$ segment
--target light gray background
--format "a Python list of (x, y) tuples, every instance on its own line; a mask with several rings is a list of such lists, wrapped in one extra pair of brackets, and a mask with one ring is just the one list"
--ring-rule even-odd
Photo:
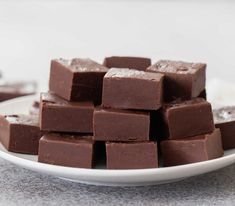
[(39, 1), (31, 0), (0, 0), (0, 69), (3, 70), (6, 78), (36, 79), (40, 81), (43, 89), (47, 89), (47, 78), (49, 74), (50, 59), (60, 57), (89, 57), (101, 62), (104, 56), (113, 55), (131, 55), (151, 57), (154, 62), (161, 58), (208, 62), (208, 79), (221, 78), (233, 81), (235, 64), (234, 58), (235, 50), (235, 43), (234, 39), (235, 33), (235, 1), (231, 0), (137, 0), (79, 0), (43, 0)]
[[(215, 1), (184, 1), (176, 0), (156, 1), (152, 0), (142, 1), (138, 0), (120, 1), (64, 1), (60, 0), (36, 1), (1, 1), (0, 3), (0, 68), (3, 72), (6, 79), (34, 79), (40, 82), (42, 90), (46, 91), (50, 59), (60, 57), (90, 57), (100, 62), (104, 56), (113, 55), (125, 55), (148, 56), (152, 58), (153, 62), (161, 58), (178, 59), (192, 61), (208, 62), (208, 78), (212, 92), (217, 92), (222, 86), (226, 91), (234, 81), (235, 57), (235, 4), (233, 0)], [(193, 178), (177, 183), (147, 187), (131, 188), (120, 188), (89, 186), (65, 181), (31, 172), (14, 166), (0, 159), (0, 205), (118, 205), (234, 205), (235, 191), (235, 165), (228, 167), (216, 172)], [(233, 96), (227, 92), (226, 96)]]

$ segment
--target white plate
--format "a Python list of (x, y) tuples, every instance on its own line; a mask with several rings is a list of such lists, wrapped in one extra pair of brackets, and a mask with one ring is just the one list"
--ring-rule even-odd
[[(163, 168), (146, 169), (124, 170), (116, 170), (94, 169), (85, 169), (66, 167), (52, 165), (40, 163), (37, 162), (37, 156), (31, 155), (26, 155), (8, 152), (1, 145), (0, 150), (0, 157), (12, 163), (24, 168), (37, 172), (51, 175), (75, 182), (80, 182), (88, 184), (100, 185), (119, 186), (135, 186), (159, 184), (177, 181), (189, 177), (202, 174), (216, 170), (222, 168), (231, 164), (235, 162), (235, 149), (226, 151), (224, 156), (220, 158), (208, 161), (185, 165)], [(36, 96), (29, 96), (27, 97), (23, 97), (8, 101), (0, 104), (0, 113), (2, 114), (27, 113), (29, 108)]]

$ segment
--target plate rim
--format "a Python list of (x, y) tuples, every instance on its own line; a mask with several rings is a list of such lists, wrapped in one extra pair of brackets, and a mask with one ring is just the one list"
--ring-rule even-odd
[[(201, 174), (219, 169), (229, 165), (235, 162), (235, 152), (222, 157), (211, 160), (188, 164), (176, 166), (155, 168), (141, 169), (125, 169), (121, 170), (100, 169), (92, 169), (69, 167), (61, 166), (42, 163), (24, 158), (16, 156), (17, 154), (0, 149), (0, 157), (14, 164), (30, 170), (41, 172), (45, 174), (67, 178), (72, 180), (79, 179), (84, 182), (83, 179), (86, 182), (105, 182), (101, 184), (110, 183), (116, 184), (117, 178), (121, 185), (124, 185), (121, 183), (132, 184), (137, 177), (139, 177), (141, 182), (148, 182), (155, 177), (155, 181), (166, 180), (181, 178), (185, 178)], [(20, 101), (33, 101), (39, 95), (39, 94), (22, 97), (17, 98), (0, 103), (0, 108), (14, 103), (15, 104)], [(100, 178), (100, 180), (96, 180)]]
[[(74, 172), (78, 172), (78, 171), (87, 175), (95, 175), (92, 173), (94, 173), (99, 176), (112, 176), (117, 173), (124, 176), (131, 175), (134, 173), (138, 175), (141, 175), (141, 173), (146, 173), (150, 174), (157, 173), (166, 173), (171, 170), (178, 171), (186, 169), (197, 168), (201, 166), (213, 165), (220, 162), (227, 161), (234, 161), (235, 163), (235, 153), (231, 154), (218, 158), (210, 160), (193, 163), (176, 166), (164, 167), (153, 168), (141, 169), (102, 169), (92, 168), (94, 169), (86, 168), (80, 168), (55, 165), (44, 163), (39, 162), (23, 158), (12, 154), (19, 154), (17, 153), (16, 153), (0, 150), (0, 157), (18, 165), (23, 165), (20, 163), (25, 162), (25, 165), (35, 164), (37, 168), (48, 167), (48, 170), (54, 169), (57, 170), (62, 170), (67, 172), (71, 171)], [(36, 157), (38, 155), (31, 155), (23, 154), (29, 156), (34, 156)]]

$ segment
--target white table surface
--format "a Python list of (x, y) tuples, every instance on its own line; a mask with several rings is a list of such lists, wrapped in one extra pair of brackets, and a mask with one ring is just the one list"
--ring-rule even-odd
[[(40, 82), (42, 91), (47, 89), (50, 59), (60, 57), (90, 57), (101, 62), (104, 56), (115, 55), (124, 55), (147, 56), (151, 57), (153, 62), (161, 58), (208, 62), (208, 73), (209, 96), (212, 98), (217, 97), (219, 89), (235, 91), (235, 87), (230, 90), (230, 85), (234, 82), (235, 66), (234, 56), (235, 52), (235, 2), (231, 0), (217, 1), (183, 1), (177, 0), (155, 1), (151, 0), (107, 1), (67, 1), (63, 0), (35, 1), (8, 1), (0, 0), (0, 69), (3, 73), (5, 79), (20, 79), (29, 80), (34, 79)], [(92, 205), (234, 205), (235, 200), (235, 165), (223, 169), (219, 171), (171, 184), (134, 188), (122, 188), (90, 186), (68, 182), (55, 178), (35, 173), (19, 168), (0, 159), (0, 205)], [(235, 100), (231, 99), (229, 101), (222, 99), (221, 103), (235, 104)], [(235, 96), (227, 92), (224, 97)]]

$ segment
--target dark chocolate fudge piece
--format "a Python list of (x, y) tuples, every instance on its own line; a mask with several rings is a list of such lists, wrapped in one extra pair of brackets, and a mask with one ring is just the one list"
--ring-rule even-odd
[(161, 151), (163, 156), (163, 160), (164, 166), (173, 166), (192, 163), (208, 160), (214, 159), (223, 156), (223, 151), (221, 139), (221, 134), (219, 129), (215, 129), (212, 133), (183, 139), (173, 140), (166, 140), (161, 142)]
[(107, 142), (106, 145), (107, 168), (110, 169), (139, 169), (150, 168), (154, 168), (158, 167), (157, 147), (157, 143), (155, 142), (135, 142), (131, 143), (117, 142), (118, 143), (112, 142)]
[(83, 102), (69, 102), (61, 98), (54, 94), (50, 93), (41, 93), (40, 108), (40, 126), (41, 130), (46, 131), (70, 132), (91, 133), (93, 132), (93, 116), (94, 106), (91, 101)]
[(94, 142), (91, 136), (84, 136), (64, 134), (53, 133), (46, 134), (40, 139), (38, 161), (44, 163), (56, 165), (84, 168), (92, 168), (93, 166)]
[(34, 101), (30, 108), (29, 109), (29, 114), (32, 115), (39, 115), (39, 105), (40, 105), (39, 101)]
[(104, 60), (103, 65), (109, 68), (126, 68), (140, 70), (144, 70), (151, 65), (151, 59), (147, 58), (140, 57), (136, 57), (118, 56), (114, 56), (110, 57), (106, 57)]
[(220, 129), (221, 131), (223, 147), (226, 150), (235, 148), (235, 106), (226, 106), (228, 107), (224, 107), (217, 109), (213, 110), (214, 121), (215, 123), (215, 127)]
[(103, 89), (102, 104), (104, 107), (108, 107), (124, 109), (135, 109), (152, 110), (156, 110), (161, 107), (162, 103), (162, 98), (163, 76), (162, 74), (152, 73), (142, 71), (127, 69), (121, 69), (111, 68), (107, 73), (104, 78)]
[(94, 113), (94, 139), (104, 141), (140, 141), (149, 140), (150, 117), (150, 114), (147, 112), (142, 112), (136, 111), (107, 109), (97, 108)]
[(198, 97), (205, 88), (206, 76), (206, 64), (200, 63), (191, 63), (179, 61), (161, 60), (155, 64), (147, 68), (147, 71), (161, 73), (165, 75), (164, 82), (164, 97), (165, 101), (171, 101), (177, 98), (181, 98), (190, 99), (194, 97)]
[(212, 132), (214, 129), (213, 115), (212, 113), (211, 104), (202, 98), (195, 98), (195, 99), (184, 101), (177, 101), (172, 103), (166, 104), (163, 108), (163, 116), (165, 127), (165, 137), (171, 139), (175, 139), (189, 137)]
[(39, 139), (41, 138), (42, 134), (39, 128), (38, 117), (31, 115), (25, 115), (21, 114), (23, 115), (10, 115), (0, 116), (0, 140), (4, 147), (9, 151), (19, 153), (33, 154), (37, 154), (38, 153), (38, 149)]
[(3, 101), (11, 99), (18, 97), (35, 94), (37, 90), (37, 86), (36, 82), (34, 82), (28, 81), (30, 82), (7, 82), (0, 84), (0, 101)]
[(98, 104), (101, 102), (103, 77), (108, 70), (109, 69), (89, 59), (85, 59), (75, 58), (76, 59), (68, 60), (60, 59), (52, 60), (51, 64), (51, 68), (49, 85), (49, 89), (53, 92), (69, 101), (91, 100)]

